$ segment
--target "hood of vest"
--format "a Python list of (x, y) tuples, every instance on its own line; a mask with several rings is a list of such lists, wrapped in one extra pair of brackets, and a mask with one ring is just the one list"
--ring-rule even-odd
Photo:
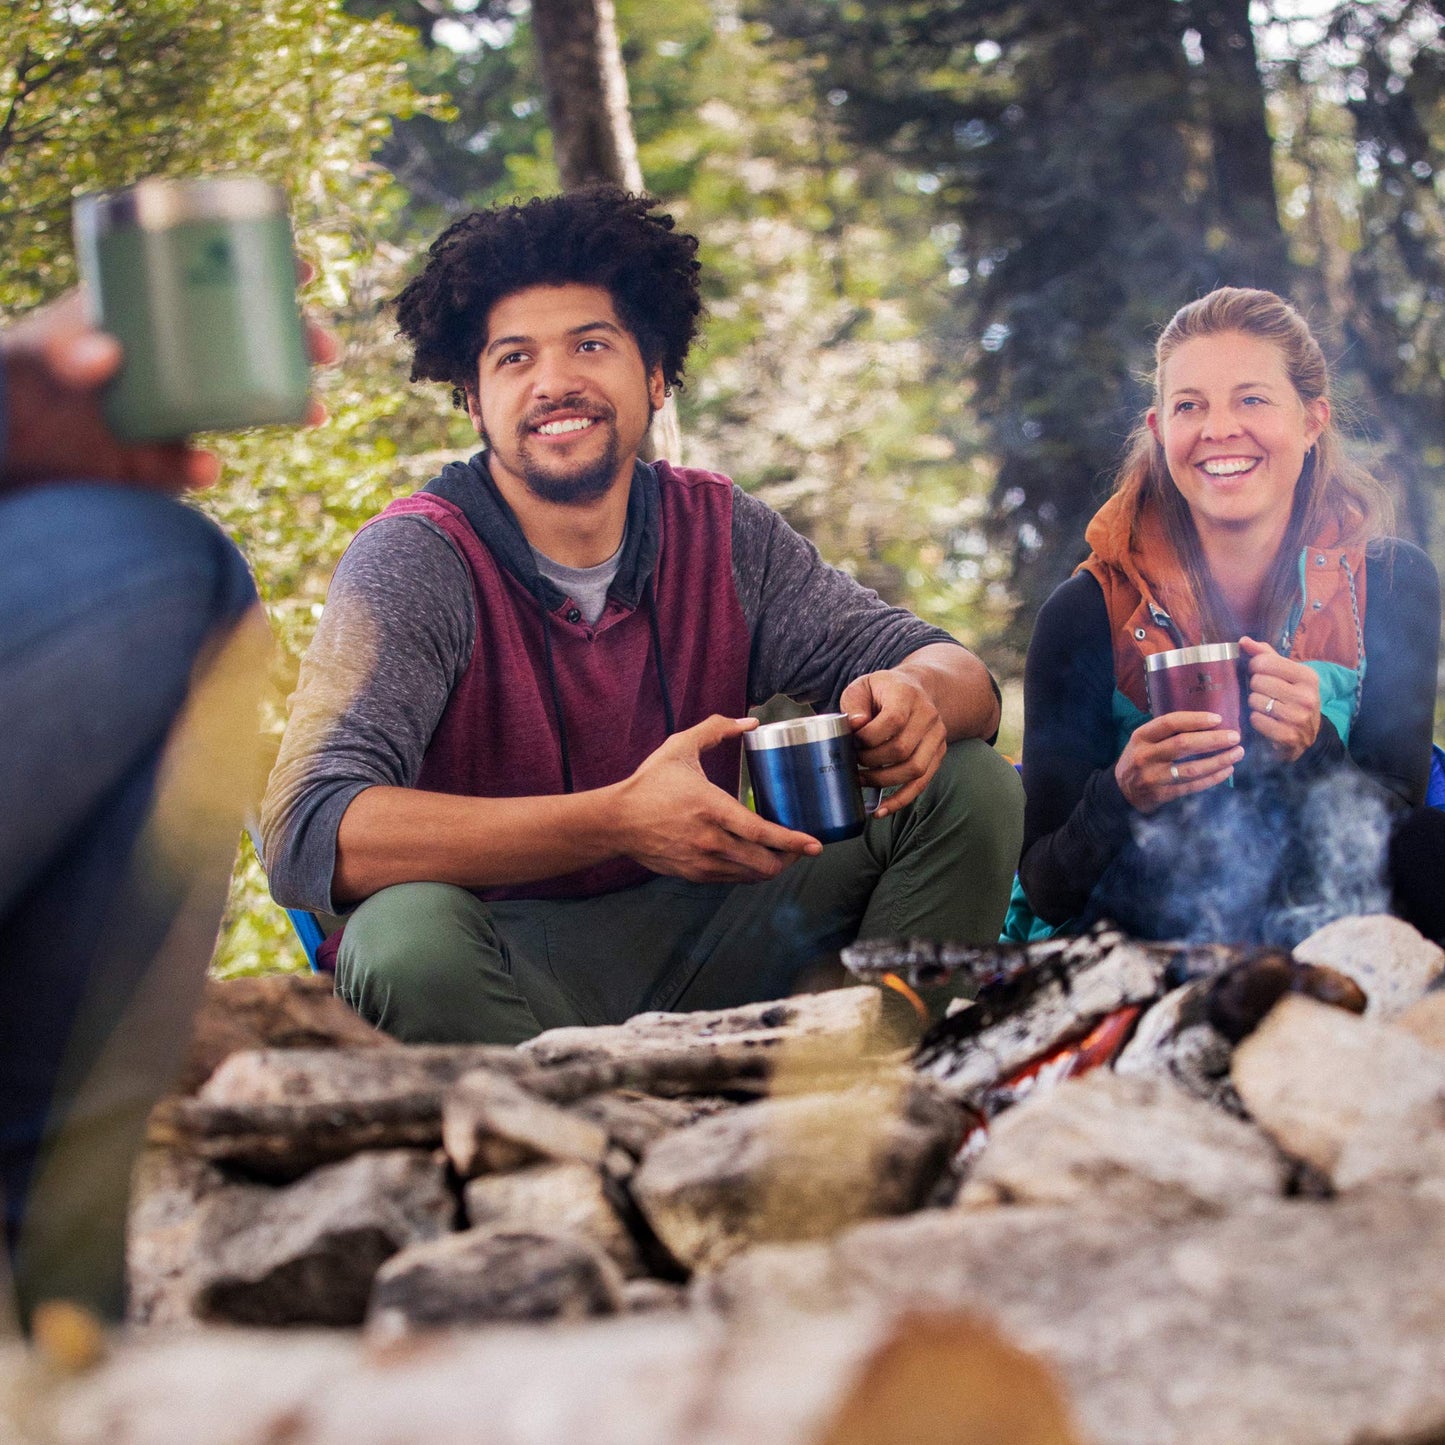
[[(565, 595), (538, 571), (533, 552), (514, 513), (490, 476), (485, 450), (463, 461), (452, 462), (422, 489), (456, 505), (503, 568), (548, 612), (559, 609), (566, 600)], [(660, 548), (658, 479), (652, 467), (638, 460), (635, 466), (628, 501), (623, 552), (609, 594), (631, 610), (637, 608), (646, 594)]]
[[(1201, 641), (1200, 610), (1155, 507), (1121, 491), (1108, 499), (1094, 516), (1085, 532), (1091, 555), (1077, 569), (1093, 576), (1102, 589), (1109, 618), (1118, 689), (1142, 710), (1148, 712), (1144, 659), (1150, 655)], [(1361, 627), (1354, 613), (1349, 578), (1354, 580), (1353, 597), (1362, 619), (1365, 605), (1365, 548), (1359, 544), (1341, 544), (1339, 524), (1332, 522), (1305, 547), (1301, 559), (1302, 592), (1297, 604), (1299, 620), (1289, 636), (1288, 655), (1298, 660), (1335, 662), (1354, 669), (1363, 666)], [(1278, 647), (1281, 638), (1267, 640)]]

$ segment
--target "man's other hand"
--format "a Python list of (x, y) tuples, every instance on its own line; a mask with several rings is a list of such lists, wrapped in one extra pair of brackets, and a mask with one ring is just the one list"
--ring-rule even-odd
[(840, 709), (850, 717), (864, 786), (897, 789), (881, 801), (875, 815), (880, 818), (899, 811), (920, 795), (937, 770), (948, 747), (948, 734), (939, 709), (921, 680), (903, 666), (867, 674), (852, 681), (840, 696)]
[(800, 856), (817, 856), (823, 845), (811, 836), (777, 826), (761, 818), (707, 779), (700, 762), (702, 753), (757, 726), (755, 718), (733, 719), (715, 715), (687, 730), (672, 735), (619, 788), (619, 828), (622, 852), (653, 871), (697, 882), (747, 883), (773, 878)]

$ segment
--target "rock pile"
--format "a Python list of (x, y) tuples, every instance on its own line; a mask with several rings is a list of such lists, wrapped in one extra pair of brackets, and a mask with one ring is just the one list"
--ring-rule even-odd
[[(292, 983), (268, 980), (301, 1047), (235, 1051), (196, 1090), (160, 1109), (138, 1185), (130, 1254), (135, 1322), (151, 1327), (110, 1366), (70, 1386), (45, 1438), (409, 1441), (787, 1442), (1084, 1441), (1124, 1445), (1308, 1445), (1445, 1440), (1445, 954), (1391, 919), (1333, 924), (1290, 954), (1144, 946), (1111, 934), (1010, 952), (870, 946), (852, 961), (863, 978), (889, 971), (920, 984), (965, 969), (979, 996), (911, 1051), (885, 1023), (882, 993), (869, 986), (713, 1014), (643, 1016), (615, 1029), (557, 1030), (518, 1049), (350, 1046), (354, 1020), (304, 983), (306, 1029)], [(167, 1435), (156, 1381), (166, 1359), (198, 1422), (212, 1400), (227, 1429)], [(210, 1323), (287, 1326), (275, 1377), (248, 1396), (266, 1347), (231, 1330), (209, 1353)], [(485, 1419), (463, 1408), (479, 1387), (492, 1392)], [(304, 1325), (361, 1326), (324, 1339), (296, 1330)]]

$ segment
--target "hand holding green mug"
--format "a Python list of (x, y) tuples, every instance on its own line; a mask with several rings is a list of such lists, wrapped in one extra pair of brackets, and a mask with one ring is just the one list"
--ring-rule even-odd
[(251, 177), (228, 176), (180, 180), (150, 179), (124, 190), (81, 197), (75, 202), (75, 244), (97, 327), (120, 340), (124, 363), (103, 397), (105, 419), (116, 437), (133, 442), (174, 441), (202, 431), (233, 430), (258, 425), (299, 423), (307, 417), (309, 376), (306, 336), (296, 301), (296, 269), (283, 192), (268, 183)]

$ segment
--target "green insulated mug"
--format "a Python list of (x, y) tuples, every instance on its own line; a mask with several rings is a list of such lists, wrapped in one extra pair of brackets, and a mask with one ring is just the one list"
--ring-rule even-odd
[(296, 298), (297, 277), (284, 195), (279, 188), (255, 178), (230, 176), (181, 180), (150, 179), (123, 190), (79, 197), (74, 208), (76, 249), (97, 326), (115, 336), (123, 347), (123, 365), (102, 399), (107, 422), (118, 437), (134, 441), (176, 440), (195, 433), (301, 421), (306, 411), (309, 380), (307, 350)]

